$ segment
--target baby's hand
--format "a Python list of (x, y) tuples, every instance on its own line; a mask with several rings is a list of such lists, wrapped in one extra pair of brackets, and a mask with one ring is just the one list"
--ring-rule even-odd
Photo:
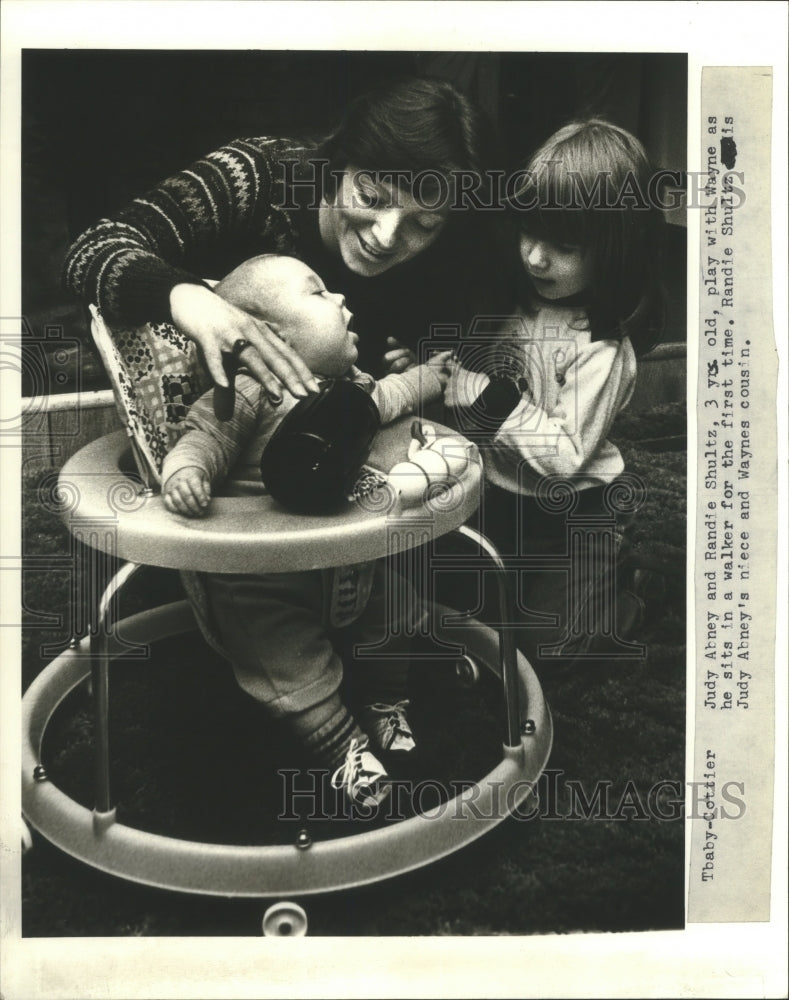
[(385, 353), (383, 357), (383, 361), (385, 366), (385, 374), (401, 373), (410, 369), (417, 365), (417, 358), (415, 352), (403, 344), (393, 337), (387, 337), (387, 344), (390, 350)]
[(190, 517), (202, 516), (206, 512), (211, 496), (209, 477), (201, 467), (185, 467), (169, 477), (163, 488), (165, 506), (169, 511)]
[(446, 388), (455, 366), (455, 359), (453, 350), (447, 350), (436, 353), (430, 356), (426, 363), (433, 371), (438, 378), (441, 385), (442, 389)]

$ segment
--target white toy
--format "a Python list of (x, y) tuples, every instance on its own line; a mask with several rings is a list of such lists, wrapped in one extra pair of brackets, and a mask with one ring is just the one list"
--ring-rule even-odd
[(411, 428), (412, 438), (408, 450), (408, 460), (397, 464), (390, 470), (387, 477), (389, 484), (403, 507), (414, 506), (423, 502), (429, 494), (442, 487), (451, 488), (467, 468), (474, 445), (463, 437), (446, 435), (438, 438), (434, 427), (414, 421)]

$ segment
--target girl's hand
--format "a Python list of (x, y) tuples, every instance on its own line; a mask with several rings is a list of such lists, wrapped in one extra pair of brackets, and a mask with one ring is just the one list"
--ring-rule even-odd
[(401, 373), (414, 367), (417, 365), (417, 358), (415, 352), (401, 343), (396, 339), (390, 336), (387, 340), (387, 344), (391, 349), (384, 354), (383, 359), (385, 370), (385, 374)]
[(454, 371), (455, 365), (454, 350), (447, 350), (431, 355), (428, 359), (426, 363), (438, 378), (441, 384), (442, 390), (446, 387)]
[[(219, 387), (228, 387), (228, 381), (222, 363), (222, 353), (234, 355), (261, 384), (271, 399), (280, 399), (283, 385), (294, 397), (305, 397), (309, 391), (318, 391), (317, 382), (299, 355), (281, 340), (267, 324), (243, 311), (201, 285), (182, 283), (173, 287), (170, 294), (171, 314), (176, 327), (199, 346), (212, 379)], [(239, 340), (249, 342), (242, 350), (234, 349)]]
[(205, 513), (211, 498), (210, 482), (206, 473), (201, 467), (186, 467), (172, 474), (163, 487), (164, 504), (168, 511), (190, 517), (196, 517), (201, 516)]

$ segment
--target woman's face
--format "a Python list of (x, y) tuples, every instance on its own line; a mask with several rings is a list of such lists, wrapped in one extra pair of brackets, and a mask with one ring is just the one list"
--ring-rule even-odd
[(349, 166), (344, 173), (333, 203), (321, 205), (320, 228), (323, 241), (328, 250), (339, 253), (348, 269), (362, 277), (373, 277), (416, 256), (435, 242), (447, 222), (449, 207), (426, 208), (410, 194), (368, 172)]
[(520, 252), (523, 265), (539, 295), (547, 299), (563, 299), (577, 294), (588, 288), (592, 277), (592, 262), (590, 254), (586, 253), (578, 246), (557, 244), (526, 233), (521, 235)]

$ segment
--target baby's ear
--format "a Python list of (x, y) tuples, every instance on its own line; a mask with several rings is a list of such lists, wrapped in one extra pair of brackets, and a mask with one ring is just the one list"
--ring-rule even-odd
[(274, 329), (276, 325), (264, 312), (263, 310), (256, 306), (251, 306), (253, 307), (243, 309), (257, 321), (270, 328)]
[(269, 330), (281, 339), (284, 339), (282, 325), (263, 316), (260, 316), (259, 319)]
[(251, 311), (250, 314), (271, 332), (280, 339), (284, 341), (287, 341), (285, 330), (281, 324), (268, 318), (264, 315), (255, 311)]

